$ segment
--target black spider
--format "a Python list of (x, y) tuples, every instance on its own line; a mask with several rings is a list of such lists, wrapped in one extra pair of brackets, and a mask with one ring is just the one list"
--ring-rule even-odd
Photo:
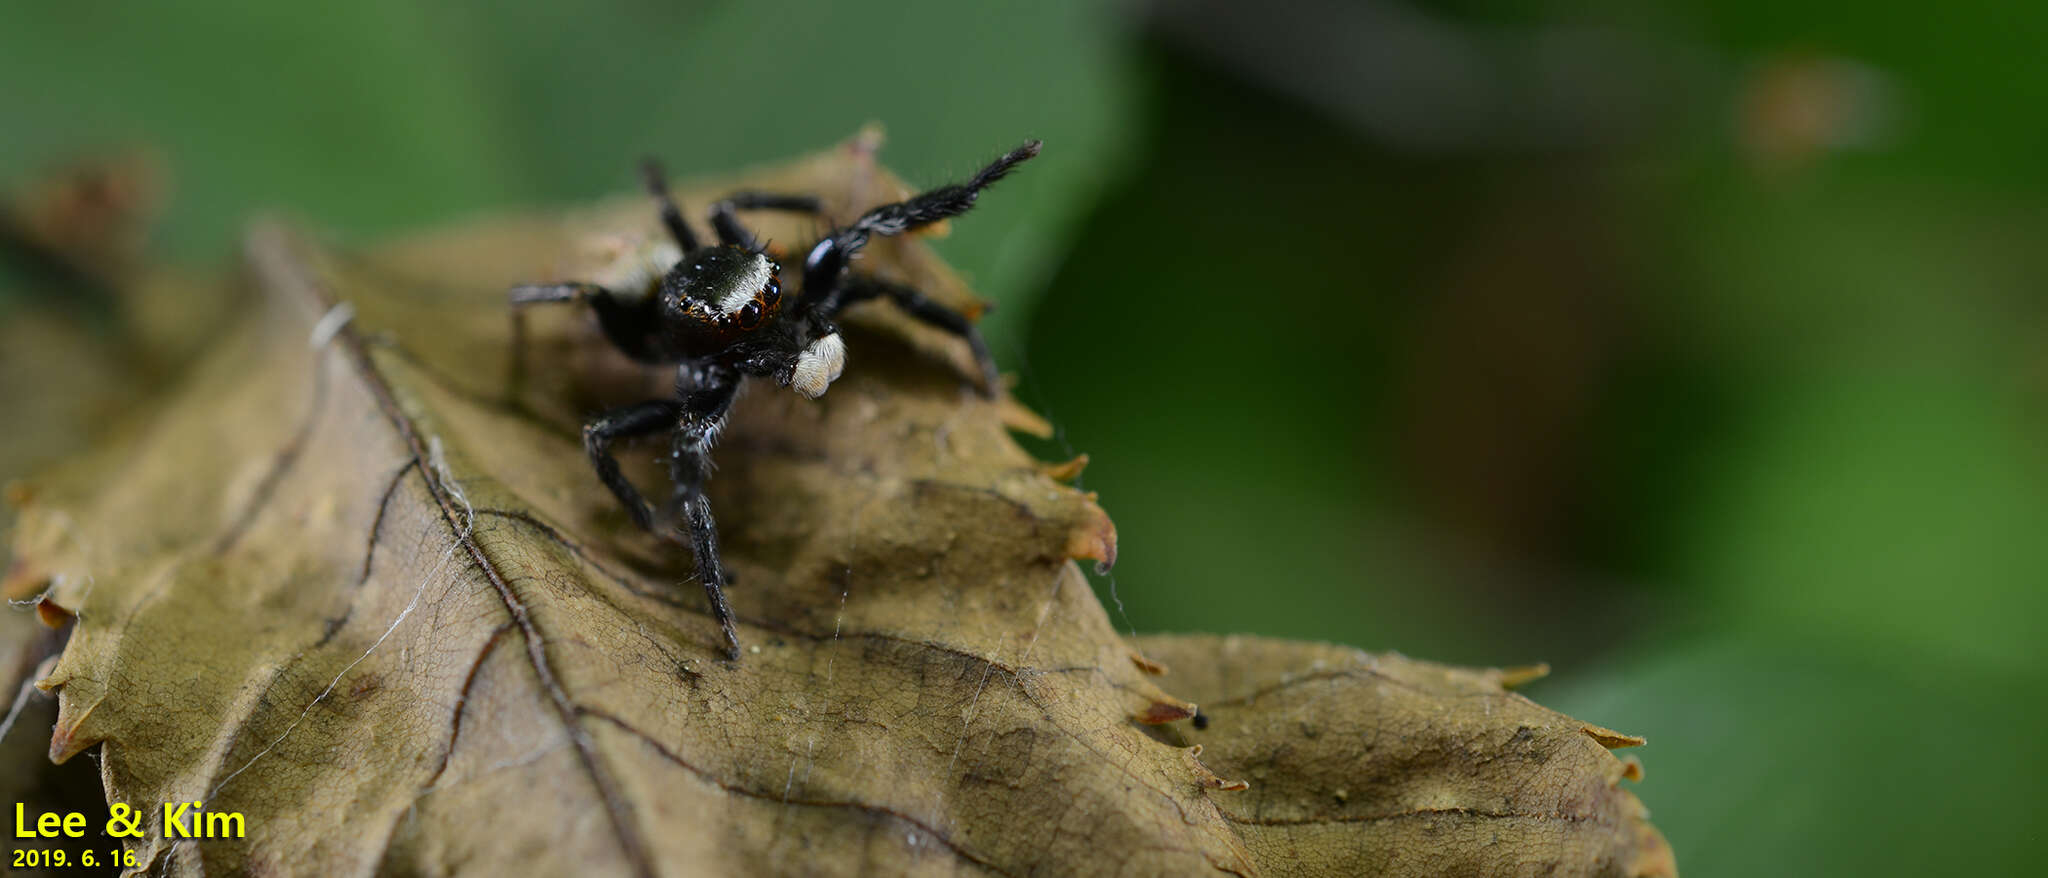
[(844, 367), (844, 344), (832, 320), (846, 305), (885, 295), (911, 315), (965, 339), (979, 364), (984, 395), (994, 395), (1000, 379), (981, 335), (963, 316), (935, 303), (911, 287), (850, 271), (850, 261), (873, 235), (896, 235), (968, 211), (982, 190), (1040, 151), (1034, 139), (995, 160), (966, 182), (930, 190), (904, 201), (874, 208), (808, 247), (800, 292), (785, 298), (777, 263), (735, 217), (736, 210), (763, 209), (819, 214), (816, 197), (737, 192), (713, 205), (709, 218), (719, 243), (700, 245), (669, 194), (660, 168), (650, 160), (643, 167), (647, 188), (659, 203), (661, 220), (682, 252), (670, 268), (657, 265), (621, 271), (606, 284), (582, 282), (520, 285), (509, 291), (513, 307), (550, 302), (588, 303), (608, 340), (629, 357), (645, 363), (677, 366), (676, 395), (609, 411), (584, 426), (585, 447), (598, 475), (641, 527), (658, 532), (652, 509), (618, 467), (609, 447), (619, 439), (673, 430), (670, 513), (686, 527), (711, 610), (723, 631), (728, 659), (739, 658), (737, 630), (724, 595), (716, 527), (703, 490), (710, 471), (709, 449), (726, 418), (743, 376), (769, 377), (812, 398), (821, 395)]

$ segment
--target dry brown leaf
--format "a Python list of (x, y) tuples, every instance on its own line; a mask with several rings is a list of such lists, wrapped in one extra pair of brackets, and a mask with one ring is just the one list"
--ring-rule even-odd
[[(877, 303), (849, 312), (850, 369), (817, 403), (762, 385), (745, 394), (721, 443), (713, 488), (747, 654), (723, 663), (684, 551), (634, 530), (587, 468), (577, 426), (588, 411), (661, 391), (665, 382), (612, 354), (573, 309), (532, 314), (518, 359), (502, 295), (509, 282), (581, 273), (579, 250), (596, 234), (656, 234), (650, 209), (638, 198), (572, 215), (484, 222), (360, 253), (334, 252), (273, 223), (250, 234), (246, 262), (261, 303), (129, 430), (23, 491), (10, 596), (43, 590), (77, 617), (68, 647), (41, 685), (60, 696), (50, 755), (61, 760), (100, 744), (108, 798), (133, 805), (195, 800), (248, 815), (247, 839), (167, 842), (151, 831), (137, 859), (156, 872), (583, 874), (1135, 874), (1347, 872), (1364, 865), (1442, 874), (1470, 862), (1524, 872), (1656, 873), (1661, 843), (1614, 784), (1624, 768), (1572, 721), (1500, 692), (1500, 678), (1301, 644), (1154, 638), (1139, 659), (1114, 631), (1071, 558), (1113, 559), (1115, 532), (1102, 510), (1020, 449), (1005, 432), (1042, 423), (1013, 403), (980, 400), (964, 349)], [(837, 215), (904, 194), (863, 137), (817, 158), (747, 177), (748, 186), (821, 192)], [(918, 242), (880, 241), (863, 263), (966, 310), (974, 299)], [(1247, 689), (1325, 655), (1360, 675), (1261, 695)], [(1144, 725), (1191, 716), (1190, 694), (1214, 701), (1207, 732)], [(324, 347), (307, 344), (315, 322), (345, 304), (354, 319)], [(1358, 804), (1330, 808), (1309, 774), (1342, 779)], [(652, 452), (626, 454), (643, 484), (659, 483)], [(1428, 820), (1353, 820), (1420, 808), (1443, 812)], [(800, 241), (808, 229), (768, 221), (775, 241)], [(722, 187), (696, 187), (684, 199), (693, 215)], [(1443, 745), (1402, 750), (1387, 735)]]
[(1202, 746), (1202, 762), (1221, 775), (1247, 779), (1247, 792), (1212, 798), (1259, 864), (1293, 875), (1674, 875), (1673, 856), (1635, 796), (1618, 785), (1633, 769), (1609, 752), (1605, 733), (1506, 690), (1510, 672), (1456, 668), (1335, 646), (1243, 637), (1141, 637), (1141, 649), (1175, 668), (1172, 688), (1202, 704), (1203, 728), (1176, 729), (1166, 741)]

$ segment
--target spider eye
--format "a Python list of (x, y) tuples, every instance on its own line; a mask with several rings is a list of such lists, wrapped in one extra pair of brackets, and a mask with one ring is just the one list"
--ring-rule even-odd
[(738, 322), (742, 329), (751, 330), (755, 328), (760, 324), (763, 312), (762, 304), (757, 299), (744, 304), (737, 313)]
[(765, 305), (772, 308), (778, 303), (780, 295), (780, 287), (779, 278), (772, 276), (761, 294), (761, 302)]

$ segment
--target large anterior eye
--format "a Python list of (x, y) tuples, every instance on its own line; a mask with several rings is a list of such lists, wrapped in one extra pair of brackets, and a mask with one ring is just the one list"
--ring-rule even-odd
[(756, 328), (761, 322), (763, 311), (761, 303), (758, 299), (747, 302), (737, 313), (738, 324), (744, 329), (750, 330)]

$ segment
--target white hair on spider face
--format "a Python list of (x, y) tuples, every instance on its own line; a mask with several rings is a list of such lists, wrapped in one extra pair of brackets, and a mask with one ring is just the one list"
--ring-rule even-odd
[(754, 253), (751, 260), (744, 269), (744, 274), (738, 283), (726, 292), (714, 303), (714, 308), (720, 316), (729, 316), (736, 313), (766, 287), (774, 271), (773, 263), (765, 254)]
[(842, 374), (845, 361), (845, 345), (840, 335), (835, 332), (821, 337), (810, 343), (797, 358), (789, 386), (808, 397), (816, 398), (822, 395), (830, 384)]

